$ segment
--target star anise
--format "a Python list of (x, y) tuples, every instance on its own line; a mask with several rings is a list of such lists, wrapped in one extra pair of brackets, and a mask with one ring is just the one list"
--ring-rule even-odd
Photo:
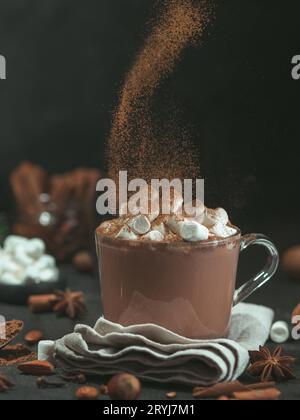
[(15, 384), (7, 377), (1, 374), (0, 375), (0, 392), (4, 392), (13, 387), (14, 387)]
[(69, 289), (65, 291), (57, 291), (56, 294), (58, 300), (53, 309), (54, 312), (60, 315), (65, 315), (70, 318), (74, 319), (85, 312), (84, 296), (83, 292), (74, 292)]
[(249, 352), (252, 365), (250, 367), (248, 371), (251, 375), (256, 377), (260, 376), (262, 382), (267, 382), (271, 379), (277, 380), (284, 379), (295, 379), (292, 369), (292, 366), (296, 360), (292, 357), (288, 356), (282, 356), (282, 352), (283, 350), (281, 346), (278, 346), (272, 353), (268, 347), (260, 347), (258, 351), (251, 351)]

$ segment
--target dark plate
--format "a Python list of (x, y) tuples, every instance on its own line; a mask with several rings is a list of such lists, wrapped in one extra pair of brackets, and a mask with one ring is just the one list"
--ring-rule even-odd
[(56, 290), (64, 290), (66, 286), (66, 280), (62, 275), (59, 280), (55, 282), (27, 285), (4, 285), (0, 283), (0, 301), (3, 303), (15, 304), (22, 305), (27, 303), (28, 297), (32, 295), (47, 294), (53, 293)]

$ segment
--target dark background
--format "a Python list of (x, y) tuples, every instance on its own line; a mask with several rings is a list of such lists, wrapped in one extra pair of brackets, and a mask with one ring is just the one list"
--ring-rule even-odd
[[(246, 220), (272, 217), (297, 221), (300, 205), (298, 194), (299, 166), (298, 99), (300, 83), (291, 78), (291, 58), (300, 52), (299, 1), (271, 2), (267, 0), (217, 0), (218, 5), (216, 19), (202, 48), (188, 50), (174, 73), (165, 83), (164, 90), (168, 89), (181, 104), (189, 123), (194, 125), (196, 131), (195, 142), (199, 143), (201, 172), (206, 181), (207, 205), (222, 205), (230, 211), (236, 223), (244, 224)], [(7, 176), (20, 161), (27, 159), (42, 165), (51, 172), (61, 172), (83, 165), (105, 168), (105, 140), (109, 132), (112, 114), (124, 76), (142, 45), (146, 33), (145, 24), (152, 15), (155, 0), (0, 0), (0, 53), (7, 58), (7, 80), (0, 83), (0, 210), (11, 207)]]
[[(201, 171), (206, 180), (206, 203), (211, 206), (221, 205), (229, 210), (234, 222), (245, 231), (260, 231), (270, 236), (281, 252), (290, 246), (299, 242), (300, 215), (299, 172), (299, 111), (300, 83), (291, 79), (291, 58), (300, 53), (299, 0), (274, 1), (266, 0), (217, 0), (218, 6), (215, 23), (201, 48), (187, 50), (174, 73), (165, 83), (163, 91), (169, 91), (182, 105), (187, 121), (195, 127), (195, 139), (201, 151)], [(10, 209), (12, 205), (8, 181), (9, 174), (24, 158), (40, 164), (51, 172), (64, 172), (78, 166), (105, 167), (105, 143), (111, 124), (112, 113), (117, 103), (118, 93), (125, 74), (143, 43), (145, 36), (145, 24), (152, 15), (153, 0), (0, 0), (0, 53), (7, 58), (7, 81), (0, 80), (0, 211)], [(290, 281), (281, 269), (272, 282), (254, 295), (250, 300), (276, 309), (276, 318), (289, 321), (292, 309), (299, 301), (299, 285)], [(7, 318), (24, 318), (27, 330), (31, 327), (45, 329), (48, 339), (55, 339), (72, 330), (73, 324), (67, 320), (57, 322), (53, 315), (37, 317), (29, 313), (26, 308), (1, 304), (1, 310)], [(30, 398), (73, 398), (75, 385), (63, 391), (37, 393), (34, 382), (17, 374), (14, 368), (8, 368), (8, 374), (15, 378), (18, 385), (14, 392), (3, 395), (3, 399)], [(99, 315), (98, 278), (78, 276), (72, 268), (67, 268), (74, 289), (84, 289), (89, 310), (85, 322), (93, 324)], [(241, 261), (239, 281), (243, 282), (257, 271), (265, 257), (254, 248)], [(299, 381), (279, 385), (284, 393), (283, 398), (299, 399)], [(144, 387), (143, 397), (160, 400), (169, 389), (150, 387)], [(298, 342), (285, 345), (285, 353), (295, 356), (299, 353)], [(186, 399), (190, 397), (190, 390), (178, 396)], [(298, 357), (296, 374), (299, 379), (300, 366)]]

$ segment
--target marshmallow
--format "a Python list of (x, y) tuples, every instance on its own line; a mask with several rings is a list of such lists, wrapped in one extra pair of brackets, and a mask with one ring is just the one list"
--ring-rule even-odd
[(289, 340), (290, 336), (290, 334), (289, 327), (287, 323), (283, 321), (279, 321), (275, 323), (274, 323), (271, 329), (270, 337), (273, 342), (277, 344), (281, 344), (285, 343)]
[(42, 341), (40, 341), (38, 345), (38, 360), (41, 361), (48, 361), (52, 363), (54, 361), (55, 345), (54, 341), (46, 340)]
[(208, 240), (209, 236), (209, 232), (207, 228), (204, 226), (194, 221), (183, 221), (185, 222), (180, 222), (180, 226), (179, 231), (181, 237), (185, 240), (190, 242), (194, 242)]
[[(185, 206), (186, 215), (188, 218), (192, 218), (196, 220), (198, 223), (202, 224), (204, 220), (205, 214), (205, 206), (203, 202), (199, 200), (194, 200), (192, 204), (192, 205)], [(188, 209), (188, 213), (187, 211)]]
[(19, 265), (10, 258), (6, 257), (2, 257), (0, 260), (0, 267), (2, 272), (9, 272), (14, 274), (18, 273), (21, 269), (20, 265)]
[(184, 221), (184, 217), (174, 215), (169, 217), (166, 220), (166, 224), (169, 229), (175, 234), (180, 235), (180, 224)]
[[(146, 215), (148, 219), (151, 223), (155, 221), (158, 217), (160, 213), (160, 212), (161, 211), (157, 210), (153, 212), (148, 214), (145, 211), (144, 213), (138, 210), (140, 209), (136, 208), (135, 208), (132, 214), (133, 215), (139, 216), (140, 215)], [(125, 214), (124, 211), (125, 205), (122, 205), (120, 208), (120, 214), (124, 215)], [(149, 211), (151, 211), (151, 208), (149, 208)], [(104, 227), (105, 227), (104, 223), (103, 226)]]
[(43, 282), (53, 282), (57, 281), (59, 277), (59, 273), (57, 269), (55, 268), (49, 268), (40, 272), (40, 276), (39, 277), (42, 283)]
[(207, 227), (209, 229), (213, 227), (216, 223), (216, 218), (215, 211), (211, 209), (206, 208), (205, 212), (204, 213), (203, 225)]
[(128, 223), (128, 225), (136, 234), (143, 235), (149, 232), (151, 228), (151, 224), (148, 218), (144, 215), (140, 215), (131, 219)]
[(34, 267), (40, 270), (51, 268), (55, 268), (56, 266), (55, 258), (49, 255), (44, 255), (34, 263)]
[(215, 209), (215, 210), (207, 208), (205, 212), (204, 217), (203, 223), (206, 227), (210, 229), (211, 228), (218, 222), (226, 226), (229, 222), (229, 218), (227, 213), (224, 209), (220, 208)]
[(44, 255), (32, 265), (26, 268), (25, 273), (26, 278), (29, 279), (39, 281), (57, 281), (59, 276), (56, 266), (55, 260), (52, 256), (48, 255)]
[(57, 281), (59, 277), (59, 271), (56, 267), (56, 263), (53, 257), (48, 255), (44, 255), (45, 249), (45, 245), (43, 241), (39, 239), (35, 239), (29, 240), (25, 238), (16, 236), (10, 236), (5, 241), (3, 250), (0, 249), (0, 283), (16, 285), (16, 284), (35, 283), (51, 281)]
[(4, 242), (4, 251), (9, 253), (13, 252), (16, 246), (19, 245), (25, 245), (28, 241), (27, 239), (19, 236), (11, 235), (6, 238)]
[(229, 222), (229, 218), (227, 212), (222, 208), (217, 208), (215, 211), (215, 215), (216, 219), (225, 225), (227, 225)]
[(124, 226), (119, 232), (116, 236), (116, 238), (123, 239), (132, 240), (136, 240), (138, 239), (137, 235), (133, 232), (132, 232), (128, 226)]
[(15, 261), (19, 264), (24, 267), (26, 267), (33, 264), (34, 260), (29, 256), (28, 256), (26, 252), (25, 247), (23, 244), (20, 244), (15, 247), (14, 255)]
[(178, 217), (172, 217), (167, 219), (167, 224), (172, 232), (178, 235), (182, 238), (187, 241), (194, 242), (199, 241), (208, 240), (209, 236), (209, 230), (204, 226), (195, 221), (190, 220), (182, 219)]
[(154, 230), (160, 232), (162, 236), (165, 236), (166, 232), (165, 224), (161, 222), (159, 223), (154, 223), (152, 226), (152, 230)]
[(210, 229), (210, 233), (211, 233), (216, 236), (222, 238), (228, 238), (235, 235), (237, 232), (237, 230), (231, 227), (224, 225), (220, 222), (218, 222)]
[(25, 271), (25, 277), (28, 279), (26, 280), (40, 281), (40, 274), (41, 270), (34, 265), (27, 267)]
[(24, 246), (24, 249), (27, 255), (34, 259), (38, 259), (39, 258), (45, 253), (45, 244), (42, 240), (38, 239), (31, 239), (33, 240), (29, 240)]
[(1, 282), (2, 284), (13, 285), (19, 285), (21, 282), (22, 284), (22, 278), (20, 278), (18, 274), (12, 273), (10, 272), (6, 272), (1, 275)]
[(143, 239), (153, 241), (157, 241), (157, 242), (165, 240), (164, 239), (164, 235), (160, 234), (162, 233), (156, 230), (153, 230), (149, 232), (143, 237)]

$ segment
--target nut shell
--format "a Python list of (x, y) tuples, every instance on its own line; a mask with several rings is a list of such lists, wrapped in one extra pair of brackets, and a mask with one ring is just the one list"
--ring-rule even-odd
[(19, 371), (22, 373), (26, 375), (37, 376), (46, 376), (50, 375), (54, 372), (55, 368), (50, 362), (44, 361), (35, 360), (30, 362), (23, 363), (18, 366)]
[(99, 391), (97, 388), (88, 386), (84, 386), (77, 389), (76, 394), (75, 394), (77, 399), (80, 400), (97, 400), (99, 396)]
[(24, 338), (27, 344), (32, 345), (36, 344), (43, 339), (44, 335), (42, 331), (38, 330), (31, 330), (33, 331), (29, 331)]
[(300, 281), (300, 246), (296, 246), (289, 249), (283, 254), (282, 259), (282, 265), (284, 269), (292, 278)]
[(120, 400), (129, 401), (136, 400), (140, 397), (141, 391), (141, 384), (139, 380), (134, 376), (130, 374), (122, 373), (124, 374), (119, 374), (114, 376), (109, 382), (107, 386), (108, 392), (109, 397), (113, 400)]
[(73, 259), (73, 263), (75, 267), (79, 272), (86, 273), (90, 273), (94, 271), (94, 261), (92, 256), (89, 252), (83, 251), (81, 251), (76, 254)]

